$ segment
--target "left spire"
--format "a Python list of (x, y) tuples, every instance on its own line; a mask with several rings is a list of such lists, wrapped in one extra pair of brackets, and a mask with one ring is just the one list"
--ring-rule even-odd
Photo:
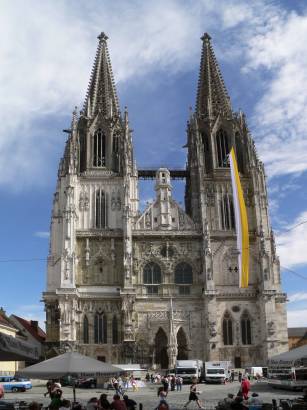
[(108, 36), (103, 32), (98, 36), (99, 42), (93, 67), (84, 105), (84, 110), (86, 115), (91, 118), (95, 116), (101, 111), (106, 118), (119, 114), (119, 106), (111, 64), (110, 58), (107, 45)]

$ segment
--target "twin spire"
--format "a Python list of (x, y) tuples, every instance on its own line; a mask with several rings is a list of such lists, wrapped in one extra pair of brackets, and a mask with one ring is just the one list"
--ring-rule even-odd
[[(208, 118), (213, 118), (222, 112), (225, 116), (231, 116), (232, 112), (230, 101), (221, 73), (220, 69), (211, 44), (209, 34), (205, 33), (201, 39), (203, 42), (200, 67), (196, 105), (196, 114)], [(119, 106), (107, 44), (107, 35), (103, 32), (98, 36), (99, 42), (86, 97), (84, 108), (86, 115), (91, 118), (102, 112), (105, 118), (109, 118), (119, 114)]]
[(119, 106), (111, 64), (110, 58), (107, 45), (108, 36), (103, 32), (98, 36), (99, 42), (93, 67), (85, 101), (84, 108), (85, 114), (90, 118), (96, 116), (99, 111), (103, 113), (104, 117), (109, 118), (119, 114)]
[(209, 34), (205, 33), (201, 38), (203, 42), (200, 67), (196, 105), (196, 114), (206, 117), (211, 118), (217, 116), (220, 112), (227, 116), (231, 116), (232, 111), (229, 96), (226, 89), (219, 66), (212, 47)]

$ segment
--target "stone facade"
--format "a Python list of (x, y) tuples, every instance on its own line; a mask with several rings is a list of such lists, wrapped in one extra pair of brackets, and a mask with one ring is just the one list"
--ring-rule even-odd
[[(47, 342), (51, 346), (62, 349), (68, 346), (81, 352), (113, 363), (134, 362), (165, 368), (173, 366), (176, 359), (231, 360), (236, 367), (265, 364), (267, 357), (287, 350), (286, 296), (281, 289), (279, 261), (269, 220), (264, 166), (259, 159), (243, 113), (234, 113), (212, 47), (209, 35), (204, 34), (196, 108), (188, 121), (187, 141), (188, 157), (186, 173), (185, 211), (172, 197), (171, 172), (165, 168), (156, 169), (156, 199), (141, 213), (138, 209), (138, 179), (140, 175), (133, 157), (132, 133), (129, 127), (128, 112), (121, 116), (107, 47), (107, 36), (101, 33), (84, 109), (79, 116), (74, 112), (64, 155), (60, 163), (51, 221), (51, 234), (46, 291), (43, 295), (46, 311)], [(238, 260), (230, 174), (227, 155), (231, 146), (235, 146), (248, 214), (250, 241), (250, 275), (248, 289), (239, 288)]]

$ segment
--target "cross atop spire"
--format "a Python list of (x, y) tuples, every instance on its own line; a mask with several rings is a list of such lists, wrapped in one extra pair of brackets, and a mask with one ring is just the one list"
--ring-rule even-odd
[(227, 115), (231, 115), (232, 110), (231, 109), (230, 99), (227, 92), (220, 69), (211, 44), (211, 37), (207, 32), (201, 37), (202, 43), (203, 41), (200, 69), (196, 105), (196, 113), (199, 115), (203, 115), (206, 117), (215, 117), (220, 111)]
[(103, 32), (98, 36), (99, 42), (90, 80), (87, 92), (86, 101), (85, 99), (84, 110), (88, 117), (93, 117), (99, 112), (103, 113), (105, 117), (111, 117), (119, 112), (119, 106), (111, 64), (107, 43), (108, 36)]

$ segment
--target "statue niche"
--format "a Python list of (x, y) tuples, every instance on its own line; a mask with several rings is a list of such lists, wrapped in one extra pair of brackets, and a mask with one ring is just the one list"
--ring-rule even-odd
[(110, 260), (105, 257), (105, 256), (100, 255), (96, 257), (95, 257), (88, 267), (89, 274), (88, 275), (88, 281), (90, 285), (104, 285), (109, 284), (112, 282), (112, 278), (113, 266)]

